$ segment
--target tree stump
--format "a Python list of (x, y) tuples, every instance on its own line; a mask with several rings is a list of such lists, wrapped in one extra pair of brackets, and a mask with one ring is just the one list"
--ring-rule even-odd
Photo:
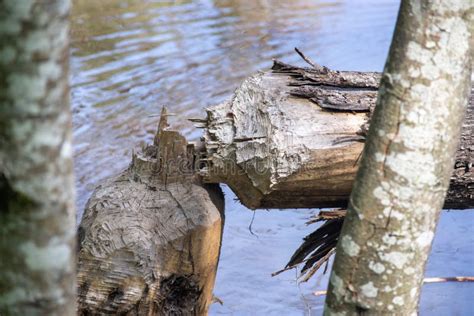
[(219, 256), (224, 216), (224, 203), (222, 193), (217, 185), (203, 184), (193, 171), (193, 145), (189, 145), (183, 136), (176, 132), (166, 130), (166, 111), (163, 110), (158, 132), (153, 145), (143, 148), (141, 152), (134, 154), (130, 167), (115, 178), (110, 179), (97, 188), (88, 202), (79, 228), (78, 301), (80, 315), (118, 314), (123, 315), (206, 315), (212, 299), (212, 293)]

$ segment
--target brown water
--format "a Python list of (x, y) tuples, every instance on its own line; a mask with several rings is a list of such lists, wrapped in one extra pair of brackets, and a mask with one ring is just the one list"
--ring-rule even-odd
[[(221, 0), (181, 1), (133, 0), (74, 0), (72, 23), (72, 47), (71, 70), (78, 219), (90, 193), (102, 180), (125, 168), (130, 160), (131, 149), (140, 143), (152, 140), (160, 107), (166, 104), (176, 115), (171, 122), (191, 140), (201, 136), (185, 118), (202, 117), (206, 106), (216, 104), (228, 98), (243, 79), (256, 71), (270, 66), (273, 57), (292, 63), (302, 63), (292, 49), (297, 46), (318, 62), (335, 69), (381, 71), (387, 54), (398, 8), (398, 0), (377, 1), (277, 0)], [(286, 315), (321, 314), (323, 299), (311, 296), (311, 291), (326, 288), (326, 277), (297, 287), (293, 271), (271, 279), (270, 273), (282, 267), (303, 236), (314, 228), (303, 225), (311, 211), (257, 212), (254, 227), (255, 238), (247, 229), (253, 214), (234, 201), (232, 192), (225, 187), (227, 218), (221, 259), (215, 292), (224, 302), (224, 306), (214, 304), (210, 314), (255, 315)], [(469, 242), (474, 240), (472, 232), (462, 245), (452, 245), (447, 238), (436, 245), (429, 273), (454, 275), (441, 263), (460, 249), (469, 254), (450, 264), (457, 274), (466, 274), (474, 261)], [(423, 311), (431, 315), (443, 310), (438, 301), (459, 298), (468, 302), (469, 289), (443, 285), (442, 290), (435, 290), (424, 296)], [(451, 212), (442, 218), (452, 233), (466, 232), (473, 225), (474, 215), (455, 222), (458, 215)], [(457, 304), (460, 315), (469, 310), (469, 306)]]

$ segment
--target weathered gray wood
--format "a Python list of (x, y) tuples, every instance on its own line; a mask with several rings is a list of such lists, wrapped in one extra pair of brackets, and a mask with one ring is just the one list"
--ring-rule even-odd
[(206, 315), (211, 300), (220, 249), (223, 224), (223, 197), (218, 185), (203, 185), (192, 171), (193, 149), (179, 133), (166, 130), (166, 122), (163, 115), (155, 142), (134, 155), (130, 167), (118, 176), (107, 181), (97, 188), (88, 202), (79, 229), (80, 246), (78, 269), (79, 297), (79, 315), (121, 314), (132, 315)]
[[(301, 68), (276, 62), (273, 72), (261, 72), (245, 80), (230, 101), (207, 109), (204, 133), (204, 141), (206, 149), (206, 165), (201, 170), (205, 180), (211, 183), (223, 182), (229, 185), (244, 205), (252, 209), (265, 208), (345, 207), (351, 190), (369, 121), (377, 96), (379, 73), (370, 73), (335, 71), (326, 68), (322, 71), (309, 68)], [(463, 126), (463, 141), (457, 154), (456, 167), (444, 208), (466, 209), (474, 207), (474, 172), (472, 166), (474, 159), (473, 103), (471, 98), (466, 120)]]
[(450, 184), (445, 201), (445, 206), (462, 209), (465, 208), (474, 208), (474, 105), (474, 90), (471, 86), (471, 93), (469, 101), (469, 105), (467, 108), (461, 133), (460, 144), (456, 154), (454, 170), (452, 175)]

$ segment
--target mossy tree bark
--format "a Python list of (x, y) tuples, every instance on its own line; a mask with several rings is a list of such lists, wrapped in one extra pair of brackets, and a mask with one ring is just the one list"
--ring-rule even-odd
[(447, 191), (461, 128), (470, 90), (471, 64), (471, 42), (474, 7), (471, 1), (424, 1), (402, 0), (394, 37), (382, 79), (377, 105), (373, 115), (366, 144), (349, 202), (348, 213), (339, 240), (325, 308), (325, 315), (380, 315), (385, 314), (416, 315), (425, 266), (430, 250), (439, 214)]
[(72, 169), (71, 130), (68, 90), (68, 23), (69, 1), (55, 0), (0, 0), (0, 303), (0, 315), (75, 315), (75, 222)]

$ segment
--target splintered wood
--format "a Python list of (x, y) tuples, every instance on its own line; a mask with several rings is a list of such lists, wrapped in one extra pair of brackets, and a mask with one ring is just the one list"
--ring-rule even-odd
[(167, 130), (166, 115), (164, 110), (155, 142), (134, 155), (130, 167), (115, 178), (110, 179), (97, 188), (88, 202), (79, 229), (78, 295), (79, 315), (125, 314), (130, 315), (206, 315), (211, 301), (220, 248), (223, 223), (223, 196), (217, 185), (202, 185), (192, 170), (193, 153), (183, 136), (176, 132)]
[[(207, 119), (199, 122), (204, 125), (204, 142), (206, 150), (206, 162), (200, 171), (208, 183), (227, 183), (244, 205), (252, 209), (263, 208), (278, 208), (345, 207), (351, 191), (370, 118), (376, 102), (380, 73), (336, 71), (320, 66), (316, 68), (301, 68), (275, 61), (273, 71), (261, 72), (246, 79), (237, 90), (230, 101), (207, 109)], [(445, 208), (465, 209), (474, 207), (474, 135), (474, 111), (472, 95), (463, 127), (461, 144), (457, 153), (455, 168), (445, 204)]]

